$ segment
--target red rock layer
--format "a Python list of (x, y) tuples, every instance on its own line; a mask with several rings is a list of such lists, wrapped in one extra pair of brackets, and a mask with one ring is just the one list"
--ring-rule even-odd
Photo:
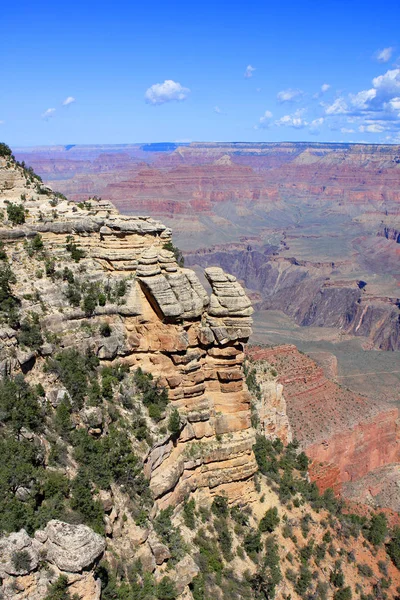
[(366, 397), (362, 397), (326, 378), (322, 370), (312, 359), (301, 353), (292, 345), (284, 345), (273, 348), (249, 348), (248, 353), (254, 360), (265, 360), (278, 371), (278, 379), (284, 388), (288, 415), (294, 438), (298, 439), (302, 447), (312, 461), (310, 475), (321, 490), (331, 487), (340, 492), (342, 483), (357, 480), (376, 468), (400, 461), (400, 434), (398, 409), (390, 406), (376, 403)]

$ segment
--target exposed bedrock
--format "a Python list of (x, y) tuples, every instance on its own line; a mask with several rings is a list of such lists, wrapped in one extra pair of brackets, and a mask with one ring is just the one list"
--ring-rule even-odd
[(219, 250), (212, 252), (201, 251), (187, 254), (186, 259), (188, 265), (199, 265), (203, 267), (216, 264), (233, 273), (243, 282), (247, 289), (257, 291), (261, 296), (256, 308), (281, 310), (294, 318), (299, 325), (311, 326), (337, 327), (349, 334), (370, 337), (376, 348), (384, 350), (400, 350), (400, 316), (399, 301), (396, 299), (372, 297), (363, 288), (363, 283), (330, 280), (335, 268), (334, 263), (322, 263), (318, 264), (271, 256), (270, 248), (253, 249), (249, 248), (234, 252)]
[[(40, 232), (46, 248), (58, 262), (68, 255), (68, 241), (73, 234), (75, 244), (86, 254), (79, 264), (86, 279), (93, 282), (124, 282), (125, 295), (122, 301), (95, 306), (89, 316), (95, 333), (106, 318), (113, 332), (108, 338), (94, 333), (85, 338), (80, 324), (88, 316), (80, 305), (72, 307), (65, 299), (66, 284), (49, 278), (36, 279), (33, 265), (16, 266), (18, 294), (22, 297), (31, 283), (46, 301), (46, 312), (42, 320), (46, 329), (62, 337), (64, 347), (73, 346), (81, 350), (89, 346), (103, 362), (122, 361), (132, 369), (139, 367), (150, 373), (166, 387), (171, 404), (179, 410), (182, 426), (179, 436), (172, 443), (169, 436), (158, 442), (145, 459), (145, 468), (155, 497), (162, 507), (184, 499), (189, 491), (205, 486), (212, 491), (228, 488), (231, 500), (241, 497), (257, 467), (253, 453), (254, 434), (250, 420), (250, 395), (246, 387), (243, 372), (244, 347), (251, 333), (253, 307), (235, 276), (227, 274), (218, 266), (204, 270), (212, 293), (209, 297), (194, 271), (179, 267), (174, 256), (165, 246), (171, 239), (171, 231), (160, 222), (148, 217), (121, 216), (109, 202), (93, 200), (83, 208), (65, 200), (54, 201), (57, 205), (56, 218), (48, 196), (32, 190), (24, 201), (29, 214), (24, 224), (14, 228), (6, 221), (0, 231), (0, 237), (11, 251), (17, 252), (25, 240)], [(16, 343), (16, 331), (6, 328), (1, 331), (0, 368), (5, 374), (36, 360), (35, 351), (26, 356), (18, 352), (10, 359), (10, 350)], [(8, 177), (7, 193), (0, 195), (0, 208), (6, 209), (5, 200), (21, 195), (24, 184), (23, 171), (0, 168), (0, 177)], [(56, 404), (66, 391), (55, 388), (50, 399)], [(51, 347), (44, 351), (51, 355)]]
[(400, 243), (400, 230), (396, 228), (388, 226), (385, 226), (381, 228), (382, 229), (378, 232), (378, 236), (383, 237), (387, 238), (386, 239), (395, 241), (396, 243)]

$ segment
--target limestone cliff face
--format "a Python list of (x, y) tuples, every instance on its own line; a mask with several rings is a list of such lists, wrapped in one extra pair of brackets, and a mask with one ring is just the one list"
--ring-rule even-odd
[[(6, 218), (0, 232), (0, 239), (17, 254), (21, 243), (39, 234), (56, 261), (62, 261), (70, 237), (86, 254), (79, 267), (88, 281), (126, 282), (127, 292), (123, 302), (95, 307), (90, 318), (92, 325), (105, 318), (112, 327), (112, 335), (106, 338), (93, 334), (83, 334), (81, 325), (87, 315), (82, 308), (67, 305), (63, 283), (45, 278), (36, 279), (29, 263), (21, 264), (17, 285), (19, 297), (31, 297), (37, 293), (46, 300), (46, 314), (41, 318), (46, 329), (63, 338), (63, 346), (89, 347), (106, 363), (116, 360), (151, 373), (167, 388), (170, 401), (180, 412), (182, 427), (179, 436), (172, 441), (169, 436), (157, 441), (145, 459), (145, 468), (154, 495), (162, 507), (181, 501), (189, 491), (204, 487), (214, 490), (225, 489), (233, 500), (240, 496), (256, 469), (252, 448), (254, 434), (250, 421), (250, 396), (243, 378), (243, 348), (251, 332), (252, 305), (234, 276), (225, 274), (221, 268), (208, 268), (205, 273), (212, 290), (210, 298), (193, 271), (179, 267), (172, 253), (163, 247), (171, 238), (171, 231), (161, 223), (150, 218), (121, 216), (109, 202), (93, 200), (82, 208), (65, 200), (49, 200), (49, 191), (38, 184), (30, 192), (21, 169), (0, 169), (0, 209), (6, 210), (6, 200), (16, 200), (25, 188), (22, 204), (28, 212), (25, 224), (11, 227)], [(41, 357), (35, 351), (25, 354), (9, 352), (16, 343), (15, 332), (10, 328), (3, 331), (0, 352), (1, 371), (8, 374), (20, 366), (28, 371)], [(33, 306), (28, 300), (21, 306), (27, 313)]]

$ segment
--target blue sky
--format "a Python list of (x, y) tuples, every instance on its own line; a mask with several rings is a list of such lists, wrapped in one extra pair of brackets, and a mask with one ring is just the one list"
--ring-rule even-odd
[(0, 139), (14, 147), (53, 144), (117, 143), (165, 141), (278, 141), (284, 140), (400, 142), (400, 9), (397, 1), (343, 0), (252, 1), (152, 2), (72, 0), (64, 2), (20, 1), (3, 5), (0, 16), (1, 63), (0, 112)]

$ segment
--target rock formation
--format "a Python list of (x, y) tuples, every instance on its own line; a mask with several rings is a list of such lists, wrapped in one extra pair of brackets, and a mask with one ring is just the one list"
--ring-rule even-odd
[[(205, 269), (209, 295), (194, 271), (179, 266), (169, 229), (154, 218), (120, 215), (109, 201), (93, 199), (77, 206), (44, 186), (35, 175), (9, 157), (0, 158), (0, 363), (2, 394), (0, 443), (5, 455), (1, 479), (2, 500), (1, 529), (9, 533), (0, 538), (0, 588), (5, 600), (39, 600), (61, 596), (94, 600), (107, 597), (141, 597), (184, 600), (241, 597), (255, 599), (263, 588), (270, 597), (293, 598), (304, 575), (311, 594), (332, 584), (327, 582), (332, 555), (353, 556), (339, 569), (353, 593), (360, 581), (354, 560), (370, 560), (373, 579), (363, 586), (371, 593), (379, 576), (378, 560), (385, 562), (390, 593), (400, 583), (396, 569), (383, 548), (370, 548), (363, 536), (355, 549), (354, 540), (341, 539), (342, 524), (319, 503), (307, 503), (312, 489), (303, 457), (281, 443), (290, 442), (293, 428), (287, 417), (293, 398), (270, 365), (267, 373), (257, 366), (257, 377), (265, 376), (256, 397), (249, 392), (244, 375), (245, 345), (251, 333), (252, 304), (236, 277), (213, 265)], [(321, 556), (308, 559), (317, 575), (305, 570), (303, 556), (308, 547), (299, 544), (300, 532), (311, 523)], [(286, 476), (293, 477), (290, 504), (283, 494)], [(259, 466), (275, 459), (274, 481)], [(288, 556), (299, 572), (286, 576)], [(14, 455), (19, 461), (15, 484)], [(327, 536), (334, 541), (325, 553)], [(223, 159), (223, 168), (230, 169), (230, 160)]]
[[(146, 460), (146, 472), (151, 479), (151, 489), (162, 506), (182, 500), (189, 491), (204, 486), (214, 490), (230, 485), (239, 497), (256, 468), (252, 448), (254, 436), (250, 423), (250, 398), (243, 381), (243, 346), (251, 334), (252, 305), (234, 276), (227, 275), (219, 268), (208, 268), (205, 273), (212, 290), (210, 299), (193, 271), (178, 266), (172, 252), (164, 248), (171, 239), (171, 231), (159, 222), (147, 217), (120, 216), (109, 202), (94, 200), (83, 208), (61, 199), (53, 210), (42, 188), (23, 201), (23, 206), (29, 211), (25, 224), (16, 227), (4, 226), (0, 231), (0, 238), (6, 245), (16, 247), (39, 233), (50, 252), (59, 260), (68, 255), (67, 245), (71, 235), (83, 251), (93, 281), (100, 281), (107, 275), (110, 281), (121, 281), (121, 277), (127, 278), (128, 292), (123, 304), (95, 307), (92, 320), (105, 316), (115, 332), (109, 338), (95, 337), (81, 340), (81, 347), (90, 346), (101, 360), (119, 359), (131, 368), (141, 367), (145, 371), (150, 371), (167, 389), (172, 406), (178, 408), (184, 425), (175, 446), (168, 438), (154, 449)], [(35, 290), (45, 297), (49, 315), (41, 317), (47, 328), (64, 337), (64, 347), (75, 344), (80, 326), (85, 314), (81, 307), (65, 307), (65, 289), (56, 282), (37, 278), (32, 272), (30, 281), (17, 281), (21, 293)], [(0, 171), (0, 208), (6, 209), (5, 201), (20, 197), (26, 181), (20, 172), (4, 169)], [(6, 343), (0, 351), (0, 365), (3, 372), (8, 372), (19, 363), (27, 364), (35, 358), (34, 353), (10, 359), (9, 348), (16, 344), (15, 332), (6, 329), (3, 333)]]

